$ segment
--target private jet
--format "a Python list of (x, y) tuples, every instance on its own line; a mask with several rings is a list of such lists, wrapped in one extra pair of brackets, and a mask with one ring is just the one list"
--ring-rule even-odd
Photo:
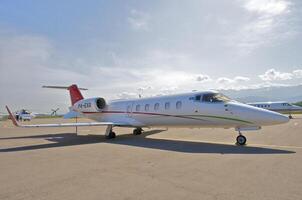
[(93, 120), (95, 122), (87, 122), (52, 124), (37, 124), (25, 125), (18, 123), (8, 107), (6, 106), (8, 112), (14, 125), (18, 127), (32, 128), (35, 127), (69, 127), (92, 126), (106, 126), (105, 136), (109, 139), (115, 138), (116, 134), (112, 131), (114, 127), (129, 127), (134, 128), (133, 133), (135, 135), (142, 134), (143, 128), (158, 127), (187, 127), (200, 128), (204, 127), (221, 128), (234, 128), (239, 133), (236, 139), (238, 145), (245, 145), (247, 140), (241, 131), (259, 130), (262, 126), (266, 126), (280, 124), (288, 122), (289, 118), (279, 113), (252, 106), (235, 101), (222, 94), (215, 91), (197, 91), (188, 93), (144, 98), (118, 100), (106, 101), (103, 97), (88, 98), (84, 98), (80, 91), (88, 89), (80, 88), (75, 84), (67, 87), (63, 86), (43, 86), (44, 88), (67, 89), (70, 94), (71, 103), (70, 112), (65, 115), (65, 119), (76, 114)]
[(262, 102), (246, 103), (249, 105), (254, 106), (256, 107), (265, 109), (277, 112), (284, 114), (289, 114), (289, 118), (291, 119), (293, 118), (291, 114), (296, 113), (302, 112), (302, 107), (291, 104), (287, 102), (281, 101), (279, 102)]

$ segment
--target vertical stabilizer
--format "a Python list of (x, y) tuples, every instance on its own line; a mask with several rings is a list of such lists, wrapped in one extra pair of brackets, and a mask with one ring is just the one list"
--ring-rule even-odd
[(68, 88), (70, 95), (71, 100), (71, 104), (73, 105), (80, 100), (84, 99), (83, 98), (83, 97), (78, 87), (76, 87), (78, 86), (74, 84), (68, 87)]

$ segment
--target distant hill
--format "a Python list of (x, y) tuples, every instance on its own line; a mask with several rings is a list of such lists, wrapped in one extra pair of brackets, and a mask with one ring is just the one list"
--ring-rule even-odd
[(221, 90), (221, 92), (241, 102), (247, 102), (268, 101), (287, 101), (293, 103), (302, 101), (302, 85), (297, 85), (299, 86), (285, 86), (271, 87), (267, 87), (256, 89), (233, 90)]
[(302, 101), (295, 103), (294, 104), (294, 105), (301, 106), (302, 108)]

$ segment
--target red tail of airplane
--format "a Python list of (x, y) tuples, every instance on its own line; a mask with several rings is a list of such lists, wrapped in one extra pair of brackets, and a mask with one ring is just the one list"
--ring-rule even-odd
[(72, 85), (67, 87), (65, 86), (43, 86), (43, 88), (48, 88), (61, 89), (65, 89), (69, 90), (71, 100), (71, 104), (73, 105), (80, 100), (84, 99), (83, 98), (83, 96), (80, 91), (81, 90), (88, 90), (85, 88), (77, 88), (79, 87), (75, 84)]
[(83, 97), (78, 87), (76, 87), (78, 86), (74, 84), (68, 87), (68, 88), (70, 95), (72, 105), (73, 105), (78, 101), (83, 99)]

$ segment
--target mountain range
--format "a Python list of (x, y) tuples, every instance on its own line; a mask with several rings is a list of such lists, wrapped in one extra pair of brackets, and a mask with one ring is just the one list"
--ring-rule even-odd
[(248, 103), (246, 102), (277, 101), (285, 101), (293, 103), (297, 102), (302, 101), (302, 85), (297, 85), (295, 86), (276, 86), (266, 87), (255, 89), (230, 90), (221, 90), (219, 91), (228, 96), (241, 102)]

